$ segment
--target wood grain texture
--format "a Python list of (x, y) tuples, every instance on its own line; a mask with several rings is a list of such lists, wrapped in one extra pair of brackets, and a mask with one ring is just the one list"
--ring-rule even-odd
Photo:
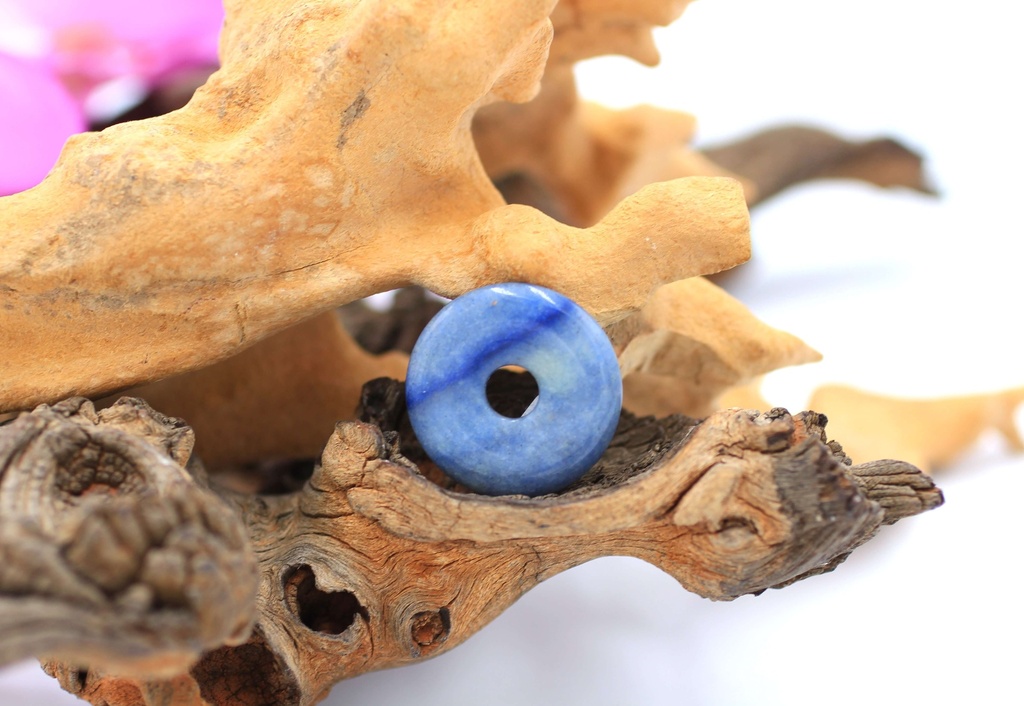
[(224, 502), (185, 469), (194, 444), (191, 430), (178, 420), (165, 418), (137, 400), (126, 400), (100, 413), (81, 397), (23, 415), (0, 428), (0, 664), (29, 655), (57, 655), (76, 664), (86, 664), (130, 674), (174, 675), (192, 663), (206, 649), (246, 639), (254, 617), (256, 561), (248, 547), (243, 524)]
[[(610, 449), (580, 482), (560, 493), (539, 498), (478, 496), (446, 482), (419, 448), (406, 421), (401, 383), (381, 378), (363, 389), (361, 421), (339, 422), (310, 480), (297, 491), (270, 496), (219, 491), (220, 501), (183, 470), (192, 447), (189, 429), (130, 398), (97, 414), (81, 399), (37, 410), (1, 427), (4, 572), (0, 573), (0, 645), (5, 660), (31, 654), (56, 655), (46, 665), (67, 689), (97, 704), (313, 704), (338, 680), (436, 655), (460, 644), (537, 583), (583, 562), (609, 554), (639, 557), (667, 571), (687, 589), (714, 600), (728, 600), (830, 570), (885, 523), (937, 506), (942, 496), (927, 477), (906, 463), (890, 462), (852, 468), (838, 445), (825, 441), (821, 415), (723, 410), (700, 422), (680, 415), (658, 420), (624, 413)], [(508, 396), (531, 394), (509, 374), (502, 379)], [(60, 618), (40, 633), (39, 614)], [(57, 514), (46, 503), (63, 503), (67, 511)]]
[[(376, 334), (356, 333), (385, 355), (367, 354), (338, 324), (333, 308), (370, 294), (412, 283), (449, 296), (495, 281), (527, 281), (560, 290), (589, 310), (611, 335), (629, 373), (686, 377), (693, 358), (716, 375), (688, 387), (706, 412), (722, 390), (773, 367), (815, 358), (800, 340), (765, 327), (709, 284), (673, 282), (730, 267), (750, 256), (744, 186), (721, 175), (721, 169), (687, 147), (694, 122), (687, 115), (643, 108), (618, 113), (578, 103), (569, 71), (573, 60), (613, 51), (656, 62), (649, 30), (678, 16), (687, 0), (588, 0), (554, 1), (447, 3), (436, 0), (228, 0), (220, 68), (181, 110), (72, 139), (52, 175), (38, 187), (0, 203), (0, 228), (8, 238), (0, 256), (0, 411), (36, 408), (0, 425), (0, 662), (38, 654), (65, 689), (99, 706), (302, 706), (320, 701), (341, 678), (430, 658), (462, 643), (541, 580), (606, 554), (639, 557), (665, 570), (690, 592), (725, 601), (831, 570), (883, 525), (940, 505), (941, 493), (915, 467), (895, 460), (856, 466), (826, 436), (821, 415), (735, 409), (659, 418), (622, 413), (612, 446), (580, 482), (560, 493), (537, 498), (476, 496), (451, 482), (422, 451), (407, 421), (401, 383), (374, 375), (400, 376), (405, 357), (383, 349), (409, 345), (425, 321), (423, 302)], [(129, 397), (99, 411), (76, 394), (99, 394), (136, 385), (163, 410), (188, 416), (200, 431), (199, 447), (212, 466), (259, 463), (263, 476), (245, 492), (208, 485), (189, 426)], [(539, 183), (569, 223), (503, 200), (489, 180), (501, 168)], [(497, 149), (522, 127), (525, 148), (511, 157)], [(505, 375), (500, 399), (513, 402), (526, 389)], [(294, 470), (306, 455), (320, 457), (307, 475)]]
[(505, 204), (483, 169), (470, 128), (478, 107), (498, 100), (521, 101), (534, 97), (548, 55), (553, 0), (465, 3), (430, 1), (260, 0), (227, 2), (220, 67), (182, 110), (70, 138), (53, 172), (37, 187), (2, 199), (0, 226), (6, 241), (0, 259), (0, 335), (7, 345), (0, 370), (0, 412), (70, 396), (107, 393), (210, 365), (316, 314), (371, 294), (414, 283), (450, 297), (494, 281), (529, 281), (563, 292), (607, 325), (642, 306), (654, 288), (666, 282), (729, 268), (749, 258), (748, 216), (739, 185), (727, 178), (682, 179), (643, 187), (586, 230), (562, 224), (529, 207)]

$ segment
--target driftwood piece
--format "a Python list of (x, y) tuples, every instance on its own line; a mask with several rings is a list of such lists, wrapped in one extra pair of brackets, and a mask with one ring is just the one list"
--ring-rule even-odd
[(829, 416), (834, 429), (838, 430), (851, 457), (861, 463), (883, 458), (902, 458), (929, 473), (950, 463), (976, 443), (985, 431), (994, 430), (1016, 451), (1024, 451), (1024, 443), (1014, 415), (1024, 404), (1024, 387), (990, 393), (931, 399), (904, 399), (873, 393), (842, 385), (825, 385), (812, 392), (811, 405)]
[(276, 334), (218, 364), (134, 389), (130, 392), (170, 415), (183, 418), (197, 431), (197, 452), (211, 472), (227, 467), (281, 459), (317, 457), (337, 420), (354, 418), (363, 382), (383, 375), (404, 378), (408, 357), (400, 352), (386, 352), (378, 356), (366, 353), (345, 330), (332, 310)]
[[(538, 97), (526, 104), (500, 103), (481, 109), (474, 124), (474, 133), (483, 164), (509, 200), (537, 207), (571, 225), (586, 226), (598, 221), (618, 203), (647, 184), (663, 180), (697, 176), (731, 177), (742, 183), (742, 179), (688, 147), (696, 126), (693, 116), (645, 105), (617, 112), (579, 100), (571, 64), (559, 65), (552, 62), (547, 68)], [(744, 184), (745, 199), (750, 189)]]
[(98, 413), (81, 397), (23, 415), (0, 428), (0, 664), (29, 655), (60, 656), (78, 666), (92, 665), (126, 674), (172, 676), (187, 668), (205, 650), (246, 640), (254, 619), (256, 564), (241, 521), (224, 502), (184, 469), (192, 452), (193, 432), (179, 420), (166, 418), (131, 398)]
[[(679, 317), (686, 304), (718, 302), (720, 315), (736, 304), (705, 284), (661, 285), (732, 266), (748, 257), (747, 214), (736, 181), (712, 177), (645, 186), (649, 180), (721, 170), (687, 148), (692, 118), (646, 107), (619, 113), (577, 104), (569, 65), (586, 54), (619, 51), (653, 63), (650, 26), (669, 22), (686, 0), (600, 0), (560, 3), (553, 17), (558, 34), (544, 87), (539, 87), (552, 30), (552, 0), (448, 4), (435, 0), (229, 0), (220, 69), (179, 112), (73, 139), (53, 174), (38, 188), (2, 201), (0, 220), (8, 239), (0, 260), (0, 411), (76, 393), (100, 393), (185, 372), (191, 382), (156, 382), (144, 393), (202, 425), (200, 445), (213, 465), (256, 462), (273, 472), (275, 457), (319, 453), (328, 420), (344, 417), (362, 378), (405, 359), (367, 355), (341, 330), (330, 309), (365, 295), (412, 283), (450, 296), (494, 280), (525, 280), (559, 289), (589, 309), (608, 330), (630, 370), (669, 373), (695, 349), (714, 379), (696, 388), (705, 403), (723, 388), (772, 366), (814, 357), (798, 339), (758, 327), (739, 313), (704, 328)], [(850, 466), (838, 445), (825, 440), (819, 415), (724, 410), (705, 419), (622, 416), (613, 444), (579, 484), (542, 498), (478, 496), (454, 485), (425, 457), (407, 423), (400, 382), (379, 379), (361, 392), (362, 420), (339, 422), (304, 484), (298, 472), (249, 494), (207, 487), (187, 427), (130, 398), (98, 412), (80, 398), (45, 407), (0, 426), (0, 660), (35, 654), (68, 691), (105, 706), (312, 704), (340, 679), (425, 658), (457, 646), (538, 582), (594, 557), (620, 553), (648, 560), (703, 597), (724, 601), (830, 570), (883, 524), (937, 506), (942, 496), (928, 478), (902, 461)], [(547, 167), (571, 197), (573, 228), (525, 207), (506, 206), (488, 179), (470, 133), (476, 110), (497, 100), (524, 101), (539, 91), (543, 109), (570, 98), (568, 120), (549, 125), (564, 151)], [(521, 403), (527, 387), (509, 373), (495, 405)], [(524, 114), (495, 104), (493, 112), (515, 125)], [(396, 325), (399, 334), (422, 325), (413, 317)], [(594, 176), (577, 194), (572, 180)]]
[(524, 101), (534, 96), (547, 57), (554, 0), (460, 4), (421, 0), (346, 2), (342, 0), (230, 0), (221, 41), (222, 66), (180, 111), (71, 138), (54, 170), (39, 187), (2, 199), (0, 222), (6, 245), (0, 252), (0, 335), (7, 345), (0, 370), (0, 410), (20, 409), (73, 394), (96, 395), (209, 365), (315, 314), (373, 293), (414, 283), (451, 297), (488, 282), (531, 281), (564, 292), (607, 325), (642, 307), (653, 289), (669, 281), (728, 268), (749, 258), (748, 218), (738, 184), (723, 178), (688, 179), (647, 186), (586, 231), (561, 224), (527, 207), (505, 205), (481, 166), (469, 125), (479, 106), (497, 100)]
[(647, 105), (617, 112), (578, 100), (571, 64), (559, 65), (550, 63), (536, 99), (523, 105), (505, 103), (492, 105), (480, 111), (473, 129), (483, 163), (509, 202), (526, 203), (572, 225), (586, 226), (598, 221), (618, 203), (649, 183), (686, 177), (728, 177), (743, 185), (745, 198), (750, 198), (749, 185), (734, 173), (720, 167), (687, 146), (696, 126), (692, 116)]
[[(442, 304), (415, 287), (398, 291), (392, 308), (378, 313), (357, 302), (334, 312), (324, 314), (274, 336), (220, 364), (132, 390), (151, 404), (185, 420), (198, 431), (198, 453), (213, 472), (282, 459), (315, 458), (336, 420), (355, 418), (362, 382), (381, 376), (404, 378), (407, 356), (420, 332)], [(640, 311), (607, 328), (618, 351), (624, 382), (624, 407), (637, 414), (706, 416), (721, 406), (721, 396), (769, 370), (820, 360), (820, 355), (797, 337), (766, 325), (720, 288), (702, 278), (691, 278), (660, 287)]]
[(789, 187), (812, 179), (842, 178), (857, 179), (883, 187), (905, 187), (927, 194), (936, 193), (926, 178), (922, 156), (893, 138), (878, 138), (862, 141), (847, 140), (821, 129), (798, 125), (788, 125), (768, 129), (728, 144), (702, 150), (703, 155), (722, 168), (743, 176), (753, 185), (754, 198), (747, 201), (751, 206), (766, 200)]
[[(352, 418), (361, 383), (378, 376), (403, 377), (405, 360), (394, 354), (375, 359), (362, 353), (340, 330), (334, 318), (328, 313), (269, 337), (217, 364), (129, 390), (167, 413), (183, 417), (198, 431), (199, 451), (211, 470), (283, 457), (314, 456), (337, 419)], [(623, 53), (647, 64), (658, 61), (650, 31), (653, 26), (667, 24), (681, 13), (686, 3), (662, 0), (639, 2), (594, 2), (560, 3), (551, 15), (554, 34), (541, 95), (526, 105), (507, 103), (486, 107), (475, 122), (474, 137), (489, 173), (499, 170), (501, 157), (486, 146), (514, 145), (521, 155), (563, 154), (547, 141), (577, 127), (572, 116), (548, 110), (551, 94), (559, 103), (571, 87), (573, 62), (602, 53)], [(596, 165), (585, 159), (574, 164), (580, 188), (602, 198), (601, 217), (623, 197), (652, 180), (687, 174), (718, 174), (715, 170), (694, 170), (672, 173), (629, 167), (631, 186), (603, 191), (594, 186), (595, 165), (613, 181), (624, 178), (618, 165), (664, 160), (665, 148), (683, 134), (688, 141), (694, 123), (691, 117), (646, 107), (620, 113), (593, 106), (582, 106), (588, 115), (601, 118), (585, 126), (595, 134)], [(404, 341), (366, 341), (373, 350), (385, 352), (397, 344), (408, 351), (414, 341), (407, 336)], [(627, 160), (600, 158), (601, 145), (632, 156)], [(647, 243), (655, 260), (667, 256), (653, 240)], [(565, 130), (555, 127), (564, 119), (570, 120)], [(487, 142), (488, 125), (497, 138)], [(608, 255), (614, 260), (625, 254), (617, 251)], [(377, 335), (388, 336), (384, 328), (376, 327)], [(450, 247), (439, 243), (439, 252)], [(589, 226), (597, 217), (585, 219)]]
[[(364, 392), (364, 416), (392, 429), (365, 422), (339, 422), (312, 477), (299, 491), (278, 496), (224, 494), (235, 511), (202, 516), (237, 539), (237, 523), (243, 523), (259, 564), (258, 579), (248, 570), (231, 576), (232, 606), (206, 598), (205, 606), (235, 610), (203, 611), (197, 625), (219, 624), (225, 645), (205, 652), (185, 673), (173, 674), (197, 654), (173, 643), (163, 652), (150, 634), (146, 663), (132, 662), (130, 673), (116, 671), (119, 640), (134, 646), (132, 630), (122, 621), (102, 634), (110, 641), (105, 654), (75, 648), (77, 643), (39, 644), (39, 649), (63, 647), (62, 659), (47, 664), (65, 688), (97, 704), (312, 704), (322, 698), (336, 681), (367, 671), (409, 663), (448, 650), (465, 640), (538, 582), (589, 559), (612, 554), (636, 556), (665, 569), (690, 591), (720, 601), (786, 584), (831, 568), (882, 524), (939, 505), (942, 496), (926, 476), (899, 461), (851, 468), (837, 445), (824, 443), (820, 415), (725, 410), (700, 423), (686, 417), (638, 418), (624, 412), (612, 447), (584, 479), (560, 494), (537, 498), (480, 496), (448, 490), (426, 478), (400, 449), (417, 450), (406, 424), (401, 384), (381, 379)], [(129, 459), (151, 477), (181, 478), (181, 466), (156, 449), (184, 432), (137, 401), (125, 400), (95, 419), (95, 434), (135, 441), (150, 456)], [(54, 448), (39, 444), (39, 457), (27, 468), (10, 463), (5, 472), (2, 499), (48, 497), (53, 485), (24, 487), (31, 468), (58, 466)], [(110, 573), (111, 561), (97, 560), (51, 576), (51, 593), (88, 589)], [(7, 440), (25, 438), (25, 430), (64, 421), (68, 406), (90, 415), (87, 403), (74, 401), (50, 410), (44, 407), (0, 429)], [(254, 590), (257, 619), (251, 637), (241, 645), (231, 643), (245, 632)], [(21, 646), (18, 631), (5, 630), (0, 638), (10, 659)], [(248, 549), (234, 541), (236, 553), (219, 560), (250, 567)], [(12, 552), (4, 534), (8, 568), (24, 567), (25, 558)], [(11, 571), (5, 572), (0, 607), (12, 600)], [(52, 534), (34, 555), (55, 554), (60, 542)], [(187, 588), (204, 579), (204, 571), (185, 574)], [(195, 540), (201, 547), (214, 542), (204, 535)], [(77, 638), (79, 626), (64, 627)], [(187, 518), (173, 532), (190, 526)]]
[(647, 106), (615, 111), (579, 99), (572, 68), (574, 63), (601, 54), (622, 54), (648, 65), (658, 64), (659, 56), (651, 36), (651, 27), (671, 23), (689, 3), (666, 0), (559, 3), (552, 15), (555, 34), (547, 67), (538, 97), (526, 104), (501, 103), (482, 108), (474, 123), (474, 132), (484, 165), (509, 202), (531, 205), (564, 222), (582, 226), (595, 222), (624, 197), (650, 182), (687, 176), (730, 176), (741, 181), (749, 207), (755, 205), (794, 185), (811, 179), (852, 178), (885, 187), (901, 186), (932, 194), (919, 154), (890, 137), (853, 142), (816, 128), (798, 125), (774, 127), (728, 144), (697, 150), (690, 147), (697, 121), (689, 114)]
[(680, 413), (703, 418), (719, 407), (719, 399), (729, 390), (748, 383), (767, 372), (783, 367), (818, 361), (821, 355), (797, 337), (769, 326), (759, 320), (744, 306), (721, 289), (703, 278), (693, 278), (661, 286), (641, 311), (610, 328), (610, 336), (621, 346), (619, 360), (624, 379), (624, 406), (634, 412), (661, 416)]
[[(724, 174), (687, 146), (695, 127), (693, 117), (646, 106), (614, 112), (578, 101), (572, 77), (573, 63), (598, 54), (621, 53), (649, 65), (658, 62), (650, 28), (673, 21), (686, 3), (651, 0), (644, 2), (580, 2), (558, 4), (551, 16), (554, 34), (539, 96), (525, 104), (501, 103), (483, 107), (474, 120), (474, 138), (485, 168), (509, 199), (533, 204), (559, 220), (589, 226), (624, 197), (651, 181), (685, 174)], [(394, 354), (374, 360), (347, 339), (329, 313), (267, 338), (221, 363), (129, 391), (168, 413), (186, 418), (198, 433), (200, 452), (213, 470), (283, 457), (313, 457), (336, 419), (352, 418), (361, 383), (378, 376), (403, 377), (404, 359)], [(622, 351), (628, 408), (641, 413), (707, 415), (720, 395), (758, 373), (816, 359), (818, 355), (795, 339), (762, 325), (722, 293), (708, 297), (708, 284), (677, 282), (660, 288), (641, 311), (611, 326), (609, 331)], [(372, 351), (409, 350), (426, 318), (408, 329), (402, 340), (377, 317), (363, 317), (375, 325), (363, 325), (356, 335)], [(641, 341), (628, 341), (627, 332), (639, 332)], [(749, 183), (745, 188), (748, 201), (754, 197)]]
[[(647, 65), (656, 65), (660, 59), (651, 34), (653, 27), (667, 25), (683, 13), (690, 0), (581, 0), (558, 3), (551, 16), (554, 32), (549, 58), (537, 97), (525, 104), (498, 103), (481, 108), (474, 121), (473, 132), (483, 165), (511, 203), (526, 203), (572, 225), (587, 226), (598, 221), (623, 199), (649, 183), (689, 176), (727, 176), (743, 182), (735, 173), (723, 169), (689, 147), (697, 123), (692, 115), (645, 105), (617, 112), (579, 99), (572, 66), (582, 60), (604, 54), (621, 54)], [(743, 184), (745, 194), (750, 197), (749, 183)]]

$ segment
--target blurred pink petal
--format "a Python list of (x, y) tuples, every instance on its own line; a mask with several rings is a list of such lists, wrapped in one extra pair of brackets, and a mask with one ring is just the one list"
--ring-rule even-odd
[(137, 0), (21, 0), (20, 4), (25, 15), (52, 29), (58, 29), (76, 25), (99, 24), (109, 28), (119, 39), (146, 42), (160, 39), (167, 36), (182, 36), (199, 33), (211, 28), (218, 32), (223, 18), (223, 9), (220, 0), (166, 0), (162, 2), (142, 3)]
[(71, 135), (85, 130), (85, 121), (80, 107), (48, 67), (38, 62), (0, 54), (0, 195), (6, 195), (27, 189), (39, 183), (54, 165), (67, 138)]
[(152, 3), (141, 3), (136, 0), (21, 0), (20, 9), (25, 16), (52, 33), (56, 68), (66, 78), (71, 77), (76, 89), (88, 89), (107, 80), (131, 74), (153, 83), (165, 74), (183, 66), (217, 64), (217, 41), (223, 18), (223, 10), (220, 0), (168, 0)]

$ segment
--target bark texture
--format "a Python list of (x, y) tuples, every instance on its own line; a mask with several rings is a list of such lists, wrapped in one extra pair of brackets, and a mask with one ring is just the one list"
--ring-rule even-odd
[(99, 665), (122, 673), (167, 676), (181, 672), (205, 650), (246, 639), (254, 619), (256, 564), (241, 519), (186, 468), (194, 444), (191, 430), (180, 421), (153, 412), (144, 402), (130, 399), (97, 413), (89, 401), (77, 397), (50, 407), (42, 407), (0, 427), (0, 663), (30, 655), (57, 655), (77, 665)]
[[(941, 493), (914, 466), (893, 460), (855, 466), (825, 434), (821, 415), (713, 409), (723, 392), (775, 367), (817, 359), (801, 340), (763, 325), (721, 291), (697, 277), (734, 266), (750, 256), (746, 202), (790, 179), (734, 179), (689, 146), (692, 117), (646, 107), (616, 112), (578, 102), (571, 63), (601, 53), (620, 53), (654, 64), (651, 28), (678, 17), (688, 0), (493, 0), (455, 4), (438, 0), (227, 0), (220, 67), (181, 110), (73, 138), (43, 184), (0, 203), (0, 340), (0, 649), (0, 663), (36, 654), (66, 689), (99, 706), (304, 706), (319, 701), (337, 680), (434, 656), (460, 644), (538, 582), (595, 557), (618, 554), (649, 560), (698, 595), (723, 601), (831, 570), (883, 525), (941, 504)], [(397, 314), (378, 318), (348, 306), (344, 331), (334, 308), (391, 288), (415, 284), (448, 296), (499, 281), (527, 281), (560, 290), (586, 308), (605, 328), (635, 386), (630, 401), (638, 411), (685, 412), (656, 418), (623, 412), (611, 447), (577, 485), (540, 498), (479, 496), (458, 487), (424, 454), (408, 424), (401, 382), (407, 351), (436, 307), (420, 293), (403, 293)], [(496, 408), (521, 409), (537, 391), (509, 372), (492, 398)], [(547, 200), (546, 211), (505, 203), (490, 179)], [(129, 386), (150, 401), (127, 397), (99, 410), (78, 395), (106, 395)], [(242, 473), (205, 476), (189, 425), (165, 414), (183, 414), (198, 431), (200, 455), (211, 470)], [(858, 159), (839, 173), (863, 172)]]
[[(901, 461), (851, 466), (836, 443), (825, 443), (821, 414), (724, 410), (701, 422), (679, 415), (661, 419), (623, 414), (611, 448), (579, 483), (558, 494), (536, 498), (478, 496), (450, 484), (422, 453), (407, 423), (401, 383), (381, 378), (364, 388), (361, 421), (339, 422), (308, 482), (296, 491), (273, 495), (212, 494), (183, 469), (192, 446), (189, 429), (130, 398), (98, 414), (82, 399), (37, 409), (0, 428), (3, 572), (0, 576), (0, 653), (7, 661), (29, 654), (57, 655), (46, 666), (68, 690), (98, 704), (313, 704), (342, 678), (423, 659), (457, 646), (540, 581), (598, 556), (637, 556), (669, 572), (687, 589), (714, 600), (728, 600), (830, 570), (884, 524), (939, 505), (942, 495), (925, 475)], [(499, 395), (510, 405), (532, 391), (510, 372)]]

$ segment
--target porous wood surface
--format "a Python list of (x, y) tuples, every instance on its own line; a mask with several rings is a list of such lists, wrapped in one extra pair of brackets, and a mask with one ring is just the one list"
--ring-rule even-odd
[[(658, 419), (624, 414), (607, 454), (578, 484), (558, 494), (536, 498), (478, 496), (446, 484), (417, 447), (405, 420), (401, 384), (381, 378), (363, 391), (364, 421), (339, 422), (309, 480), (296, 491), (274, 495), (219, 492), (219, 500), (186, 470), (189, 429), (129, 397), (97, 415), (82, 399), (36, 410), (0, 427), (0, 503), (5, 507), (0, 526), (5, 563), (0, 582), (0, 652), (8, 661), (29, 654), (58, 655), (46, 665), (69, 690), (97, 704), (314, 704), (341, 678), (419, 660), (457, 646), (540, 581), (580, 563), (605, 555), (637, 556), (666, 570), (687, 589), (715, 600), (729, 600), (831, 569), (883, 524), (940, 505), (941, 494), (926, 476), (902, 461), (852, 466), (835, 443), (824, 443), (821, 415), (723, 410), (701, 422), (680, 416)], [(103, 454), (87, 456), (70, 479), (58, 472), (68, 447), (66, 434), (41, 435), (39, 430), (64, 423), (86, 430)], [(54, 513), (33, 508), (108, 494), (113, 487), (134, 494), (128, 506), (106, 497), (93, 513), (65, 512), (54, 528), (34, 528)], [(154, 507), (169, 527), (161, 546), (143, 531)], [(39, 635), (30, 617), (54, 614), (64, 617)], [(508, 378), (505, 397), (531, 393)], [(93, 613), (72, 620), (86, 599)], [(170, 504), (177, 516), (158, 512)]]
[(194, 436), (183, 422), (153, 412), (144, 402), (128, 399), (100, 413), (84, 398), (75, 398), (22, 416), (0, 427), (0, 663), (28, 655), (61, 656), (79, 665), (98, 664), (122, 673), (169, 677), (186, 669), (205, 650), (246, 638), (254, 620), (256, 564), (241, 518), (188, 469)]
[(0, 382), (0, 412), (73, 396), (107, 393), (210, 365), (316, 314), (374, 293), (416, 283), (449, 297), (492, 282), (528, 281), (563, 292), (607, 325), (642, 307), (660, 284), (732, 267), (749, 257), (748, 217), (739, 183), (722, 177), (679, 179), (646, 186), (623, 200), (590, 228), (572, 228), (525, 206), (505, 204), (482, 166), (470, 125), (479, 107), (500, 100), (519, 102), (535, 97), (548, 55), (554, 0), (464, 3), (367, 0), (228, 0), (220, 48), (222, 65), (180, 111), (71, 137), (52, 173), (37, 187), (2, 199), (0, 226), (6, 241), (0, 255), (0, 333), (6, 345)]
[[(901, 460), (852, 465), (816, 415), (714, 408), (722, 394), (777, 366), (812, 361), (818, 354), (794, 337), (766, 326), (700, 276), (732, 267), (749, 257), (747, 201), (802, 175), (795, 167), (774, 183), (749, 148), (721, 156), (730, 172), (689, 148), (693, 118), (652, 108), (611, 111), (577, 101), (570, 65), (587, 56), (619, 52), (649, 64), (658, 60), (649, 31), (674, 19), (688, 3), (677, 0), (606, 0), (446, 3), (439, 0), (228, 0), (220, 68), (181, 110), (72, 139), (51, 176), (35, 189), (0, 200), (0, 341), (0, 412), (39, 408), (0, 424), (0, 662), (35, 654), (68, 691), (106, 706), (313, 704), (340, 679), (437, 655), (461, 643), (538, 582), (584, 561), (611, 554), (637, 556), (667, 571), (688, 590), (723, 601), (831, 570), (882, 525), (939, 505), (942, 495), (920, 471)], [(583, 305), (605, 328), (622, 360), (631, 409), (660, 417), (623, 413), (610, 449), (577, 485), (541, 498), (478, 496), (454, 484), (423, 454), (406, 419), (401, 384), (406, 351), (437, 306), (413, 291), (390, 318), (342, 313), (352, 333), (343, 330), (334, 308), (385, 290), (415, 284), (449, 297), (495, 281), (529, 281), (559, 290)], [(519, 377), (504, 375), (494, 404), (520, 406), (531, 392)], [(544, 210), (506, 203), (490, 179), (533, 190)], [(101, 410), (77, 395), (109, 395), (130, 386), (147, 399), (109, 397)], [(866, 158), (819, 171), (863, 174)]]

